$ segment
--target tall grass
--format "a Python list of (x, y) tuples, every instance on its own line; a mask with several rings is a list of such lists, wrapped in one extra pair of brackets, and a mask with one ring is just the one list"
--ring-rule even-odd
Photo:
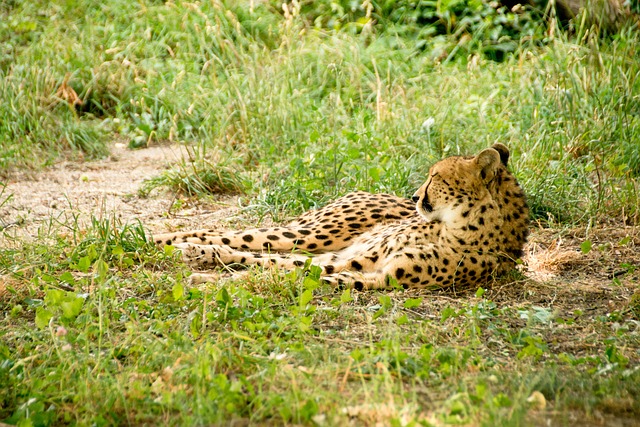
[[(445, 155), (471, 152), (497, 141), (509, 144), (514, 154), (512, 163), (529, 196), (536, 218), (573, 222), (623, 216), (632, 223), (638, 220), (637, 176), (640, 171), (636, 147), (640, 126), (638, 119), (638, 90), (637, 33), (629, 29), (607, 40), (585, 33), (579, 41), (557, 36), (541, 47), (524, 43), (501, 63), (490, 61), (482, 49), (447, 58), (446, 64), (415, 40), (377, 26), (361, 32), (325, 30), (314, 26), (294, 8), (285, 14), (268, 3), (226, 3), (214, 0), (200, 3), (112, 2), (103, 4), (85, 0), (76, 5), (42, 2), (39, 16), (29, 5), (19, 3), (0, 13), (13, 17), (0, 27), (4, 39), (10, 38), (14, 46), (0, 68), (3, 99), (0, 109), (4, 173), (17, 165), (49, 164), (61, 153), (82, 152), (94, 157), (104, 154), (109, 137), (119, 133), (129, 138), (133, 147), (167, 140), (199, 144), (196, 153), (215, 152), (233, 160), (238, 176), (249, 177), (258, 209), (290, 215), (357, 188), (408, 194), (421, 182), (430, 163)], [(68, 74), (69, 84), (83, 102), (75, 107), (53, 96)], [(220, 173), (205, 170), (211, 162), (201, 158), (196, 169), (215, 177)], [(434, 125), (422, 126), (431, 117)]]

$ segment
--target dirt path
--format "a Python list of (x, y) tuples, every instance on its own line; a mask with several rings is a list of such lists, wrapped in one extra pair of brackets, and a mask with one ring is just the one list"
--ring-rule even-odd
[(7, 184), (4, 196), (11, 194), (11, 198), (0, 209), (0, 225), (19, 235), (35, 236), (41, 226), (56, 218), (64, 219), (63, 223), (71, 219), (71, 215), (76, 215), (81, 226), (86, 224), (92, 216), (103, 217), (115, 214), (123, 223), (139, 220), (152, 232), (166, 231), (175, 227), (199, 227), (212, 223), (236, 210), (237, 202), (234, 198), (223, 198), (218, 202), (191, 202), (183, 204), (180, 210), (171, 209), (174, 200), (171, 194), (163, 193), (141, 198), (138, 193), (144, 180), (156, 176), (172, 164), (187, 155), (186, 150), (179, 146), (160, 145), (138, 150), (129, 150), (125, 144), (117, 143), (111, 147), (111, 155), (103, 160), (92, 162), (62, 162), (43, 172), (17, 173)]

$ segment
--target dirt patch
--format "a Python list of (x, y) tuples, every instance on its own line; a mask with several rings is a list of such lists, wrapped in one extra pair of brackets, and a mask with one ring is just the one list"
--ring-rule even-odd
[(69, 220), (77, 221), (82, 228), (92, 216), (100, 218), (113, 215), (124, 223), (140, 221), (152, 232), (165, 231), (178, 228), (203, 227), (225, 217), (237, 208), (237, 201), (231, 197), (223, 197), (218, 200), (185, 200), (177, 210), (174, 195), (167, 193), (159, 193), (143, 198), (138, 193), (144, 180), (154, 177), (187, 155), (184, 147), (173, 145), (160, 145), (138, 150), (131, 150), (121, 143), (116, 143), (111, 148), (111, 155), (103, 160), (92, 162), (62, 162), (41, 173), (27, 172), (15, 174), (7, 183), (5, 195), (12, 194), (11, 198), (0, 209), (0, 226), (18, 236), (36, 236), (40, 227), (49, 223), (52, 219), (69, 224)]

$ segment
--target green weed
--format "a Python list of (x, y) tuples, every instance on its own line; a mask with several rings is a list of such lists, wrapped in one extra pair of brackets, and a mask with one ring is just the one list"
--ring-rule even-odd
[(236, 161), (235, 163), (230, 159), (224, 160), (217, 156), (207, 156), (200, 154), (193, 150), (189, 154), (190, 161), (185, 160), (158, 176), (144, 180), (139, 193), (144, 197), (148, 196), (150, 192), (159, 187), (165, 187), (188, 196), (197, 196), (230, 193), (242, 193), (249, 185), (246, 179), (237, 172), (243, 168)]

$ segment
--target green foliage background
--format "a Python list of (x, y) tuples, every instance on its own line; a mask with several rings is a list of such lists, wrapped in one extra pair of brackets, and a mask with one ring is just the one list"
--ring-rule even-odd
[[(62, 156), (104, 156), (108, 141), (121, 134), (134, 148), (165, 140), (197, 144), (198, 170), (205, 176), (185, 177), (187, 167), (173, 177), (155, 179), (150, 185), (174, 184), (189, 193), (239, 187), (259, 195), (256, 205), (263, 211), (296, 213), (356, 188), (408, 194), (419, 185), (428, 165), (443, 155), (472, 152), (499, 140), (513, 149), (513, 166), (530, 195), (536, 217), (572, 221), (598, 218), (607, 202), (607, 216), (624, 214), (637, 219), (637, 190), (631, 178), (640, 172), (636, 143), (639, 132), (637, 33), (631, 28), (605, 40), (588, 31), (568, 39), (535, 11), (521, 8), (514, 12), (482, 1), (414, 2), (319, 1), (281, 4), (277, 2), (139, 2), (82, 0), (78, 2), (4, 2), (0, 10), (0, 139), (2, 146), (0, 168), (5, 174), (18, 167), (47, 165)], [(58, 91), (66, 80), (84, 104), (71, 108)], [(421, 125), (430, 117), (436, 121), (427, 129)], [(608, 177), (594, 185), (594, 176)], [(210, 169), (217, 164), (223, 172)]]

